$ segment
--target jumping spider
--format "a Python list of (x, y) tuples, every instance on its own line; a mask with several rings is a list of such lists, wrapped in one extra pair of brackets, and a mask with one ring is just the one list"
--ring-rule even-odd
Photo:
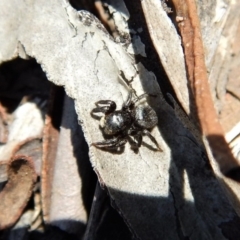
[(92, 143), (95, 147), (108, 150), (119, 148), (124, 146), (128, 140), (131, 145), (132, 149), (137, 150), (141, 146), (142, 142), (142, 135), (148, 136), (151, 140), (157, 147), (161, 152), (161, 149), (158, 144), (155, 138), (150, 134), (149, 129), (152, 129), (158, 123), (158, 119), (156, 113), (150, 106), (146, 106), (141, 104), (136, 105), (140, 100), (150, 95), (146, 94), (147, 93), (141, 95), (135, 99), (133, 99), (133, 93), (134, 92), (130, 91), (127, 101), (123, 105), (121, 110), (116, 110), (116, 102), (109, 100), (101, 100), (95, 103), (96, 107), (92, 111), (91, 113), (93, 117), (96, 117), (96, 113), (101, 112), (105, 114), (100, 120), (100, 126), (106, 139), (104, 141)]

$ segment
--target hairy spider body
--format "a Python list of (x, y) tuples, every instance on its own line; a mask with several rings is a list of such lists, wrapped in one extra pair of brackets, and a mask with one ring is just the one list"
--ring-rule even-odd
[(103, 130), (104, 134), (109, 135), (115, 135), (129, 128), (132, 124), (132, 117), (130, 113), (126, 111), (116, 111), (112, 113), (104, 116), (103, 116), (100, 121), (100, 126)]
[(140, 105), (136, 107), (133, 112), (134, 112), (134, 124), (142, 128), (150, 129), (154, 127), (158, 123), (158, 119), (156, 113), (151, 107), (142, 105)]
[(114, 101), (108, 100), (101, 100), (95, 103), (96, 107), (91, 112), (94, 117), (96, 113), (101, 112), (105, 114), (100, 120), (100, 126), (102, 129), (104, 135), (109, 138), (103, 141), (94, 143), (93, 144), (96, 148), (109, 149), (116, 148), (124, 146), (128, 140), (131, 144), (132, 148), (137, 149), (141, 146), (142, 142), (142, 135), (148, 136), (151, 140), (156, 145), (159, 150), (161, 150), (157, 142), (148, 130), (153, 128), (158, 123), (158, 119), (155, 111), (149, 106), (141, 105), (143, 104), (136, 105), (137, 102), (148, 95), (144, 94), (140, 96), (134, 100), (132, 98), (132, 92), (130, 92), (128, 99), (123, 105), (121, 110), (116, 111), (116, 105)]

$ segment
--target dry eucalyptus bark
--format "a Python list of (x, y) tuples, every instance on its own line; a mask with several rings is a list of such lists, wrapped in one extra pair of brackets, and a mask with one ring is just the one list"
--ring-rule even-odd
[(0, 197), (1, 202), (0, 211), (1, 212), (0, 217), (0, 229), (2, 230), (8, 227), (13, 226), (17, 219), (21, 216), (24, 209), (28, 201), (32, 194), (32, 192), (37, 175), (36, 175), (33, 162), (31, 158), (22, 156), (17, 156), (9, 163), (8, 170), (8, 181), (4, 188), (1, 192)]
[[(90, 190), (91, 186), (91, 175), (89, 165), (89, 159), (87, 153), (87, 148), (81, 128), (78, 123), (73, 100), (66, 96), (64, 97), (63, 110), (61, 124), (61, 128), (57, 143), (56, 157), (52, 167), (53, 168), (52, 177), (51, 188), (44, 185), (50, 185), (50, 181), (46, 181), (42, 186), (42, 191), (46, 192), (43, 197), (50, 196), (49, 203), (43, 203), (46, 205), (43, 211), (45, 222), (52, 224), (67, 232), (81, 236), (84, 234), (85, 227), (87, 220), (87, 211), (83, 197), (84, 194), (86, 199), (91, 192)], [(45, 158), (45, 168), (49, 167), (49, 158)], [(51, 147), (54, 144), (50, 144)], [(47, 174), (44, 171), (43, 174)], [(88, 190), (86, 193), (86, 187)]]
[[(190, 100), (183, 52), (180, 39), (175, 27), (159, 1), (150, 0), (140, 2), (106, 1), (105, 6), (112, 15), (116, 30), (116, 39), (112, 38), (97, 18), (89, 12), (74, 10), (67, 0), (52, 1), (19, 1), (9, 0), (0, 2), (0, 42), (0, 62), (8, 61), (18, 56), (35, 58), (47, 75), (49, 81), (64, 87), (68, 96), (74, 99), (79, 121), (89, 148), (90, 161), (101, 185), (109, 195), (112, 205), (118, 212), (136, 239), (235, 239), (240, 237), (238, 209), (239, 201), (234, 202), (223, 189), (211, 167), (204, 148), (188, 129), (180, 116), (176, 116), (175, 111), (164, 99), (167, 93), (160, 91), (168, 89), (185, 113), (189, 113)], [(97, 149), (90, 144), (103, 139), (99, 126), (99, 122), (90, 115), (96, 101), (107, 99), (115, 101), (119, 109), (127, 98), (130, 88), (134, 89), (138, 95), (145, 93), (156, 94), (156, 98), (149, 98), (146, 103), (152, 106), (158, 115), (159, 123), (151, 132), (158, 142), (163, 151), (156, 151), (152, 143), (147, 137), (143, 138), (144, 144), (136, 154), (127, 143), (123, 152), (119, 154)], [(69, 125), (70, 132), (63, 130), (58, 137), (58, 149), (53, 160), (53, 168), (48, 169), (52, 177), (44, 182), (49, 188), (42, 199), (44, 208), (45, 220), (48, 224), (57, 226), (68, 233), (80, 234), (63, 223), (70, 219), (78, 224), (87, 222), (87, 215), (85, 209), (79, 209), (80, 203), (73, 208), (68, 199), (71, 193), (81, 202), (80, 194), (74, 185), (74, 181), (80, 189), (82, 184), (77, 175), (76, 162), (69, 168), (60, 165), (68, 164), (61, 156), (62, 151), (68, 151), (64, 148), (69, 145), (69, 159), (75, 160), (69, 134), (75, 134), (76, 125), (73, 119), (63, 120), (63, 125)], [(92, 212), (87, 227), (86, 239), (100, 239), (90, 231), (97, 225)], [(213, 2), (212, 12), (217, 11), (218, 1)], [(170, 85), (164, 85), (169, 78)], [(79, 141), (80, 148), (85, 143)], [(221, 31), (216, 27), (219, 36)], [(75, 115), (69, 110), (70, 116)], [(57, 192), (62, 188), (61, 195)], [(200, 19), (205, 20), (200, 13)], [(212, 38), (217, 42), (213, 33)], [(67, 189), (69, 185), (73, 189)], [(92, 211), (96, 211), (94, 205)], [(204, 42), (207, 49), (208, 44)]]

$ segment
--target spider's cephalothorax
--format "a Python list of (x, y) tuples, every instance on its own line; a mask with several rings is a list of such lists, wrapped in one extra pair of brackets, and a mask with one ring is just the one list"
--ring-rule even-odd
[(92, 111), (92, 115), (96, 117), (96, 113), (101, 112), (105, 114), (100, 120), (100, 126), (102, 129), (104, 135), (107, 139), (103, 141), (94, 143), (93, 144), (95, 147), (105, 149), (111, 149), (121, 147), (125, 145), (128, 139), (133, 149), (137, 149), (141, 146), (142, 142), (142, 135), (147, 135), (160, 151), (161, 149), (156, 140), (150, 133), (148, 130), (153, 128), (158, 122), (158, 119), (156, 113), (150, 106), (146, 106), (141, 104), (135, 104), (143, 98), (149, 95), (143, 94), (135, 99), (133, 101), (132, 91), (131, 91), (127, 100), (123, 105), (121, 110), (116, 110), (116, 102), (109, 100), (101, 100), (95, 103), (96, 107)]

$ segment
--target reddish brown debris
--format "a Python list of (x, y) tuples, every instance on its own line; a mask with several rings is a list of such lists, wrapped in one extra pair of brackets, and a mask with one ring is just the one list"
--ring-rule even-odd
[(29, 138), (18, 144), (13, 151), (13, 156), (16, 155), (25, 155), (30, 157), (33, 159), (34, 163), (35, 170), (38, 176), (42, 175), (41, 174), (41, 170), (42, 154), (42, 139), (40, 138)]
[(210, 88), (208, 82), (208, 77), (205, 63), (202, 39), (200, 29), (200, 25), (197, 12), (195, 1), (191, 0), (183, 1), (174, 0), (174, 4), (176, 8), (178, 19), (182, 20), (177, 22), (182, 37), (182, 41), (184, 49), (186, 66), (187, 66), (188, 77), (193, 95), (194, 95), (195, 105), (197, 112), (197, 116), (202, 132), (207, 138), (213, 154), (221, 170), (225, 173), (229, 171), (229, 170), (238, 166), (236, 159), (234, 158), (228, 145), (224, 137), (224, 133), (218, 119), (218, 116), (215, 110), (213, 101), (210, 92)]
[(64, 90), (56, 86), (53, 86), (50, 98), (49, 103), (48, 113), (45, 118), (45, 124), (43, 136), (43, 152), (42, 162), (41, 185), (41, 192), (42, 204), (43, 216), (45, 223), (49, 222), (49, 215), (51, 199), (52, 186), (52, 182), (54, 171), (55, 162), (57, 150), (59, 135), (59, 129), (61, 117), (62, 106), (63, 96)]
[(47, 116), (46, 115), (44, 132), (43, 145), (43, 152), (42, 167), (41, 182), (41, 186), (42, 204), (44, 221), (48, 222), (51, 198), (51, 192), (52, 184), (51, 186), (53, 176), (54, 162), (56, 157), (57, 145), (59, 136), (59, 132), (54, 128), (52, 124), (51, 117)]
[(10, 162), (8, 168), (8, 181), (4, 188), (0, 194), (0, 230), (7, 228), (15, 224), (18, 219), (21, 215), (29, 200), (32, 194), (33, 188), (37, 178), (37, 176), (34, 169), (34, 165), (32, 159), (28, 157), (24, 156), (15, 156)]

